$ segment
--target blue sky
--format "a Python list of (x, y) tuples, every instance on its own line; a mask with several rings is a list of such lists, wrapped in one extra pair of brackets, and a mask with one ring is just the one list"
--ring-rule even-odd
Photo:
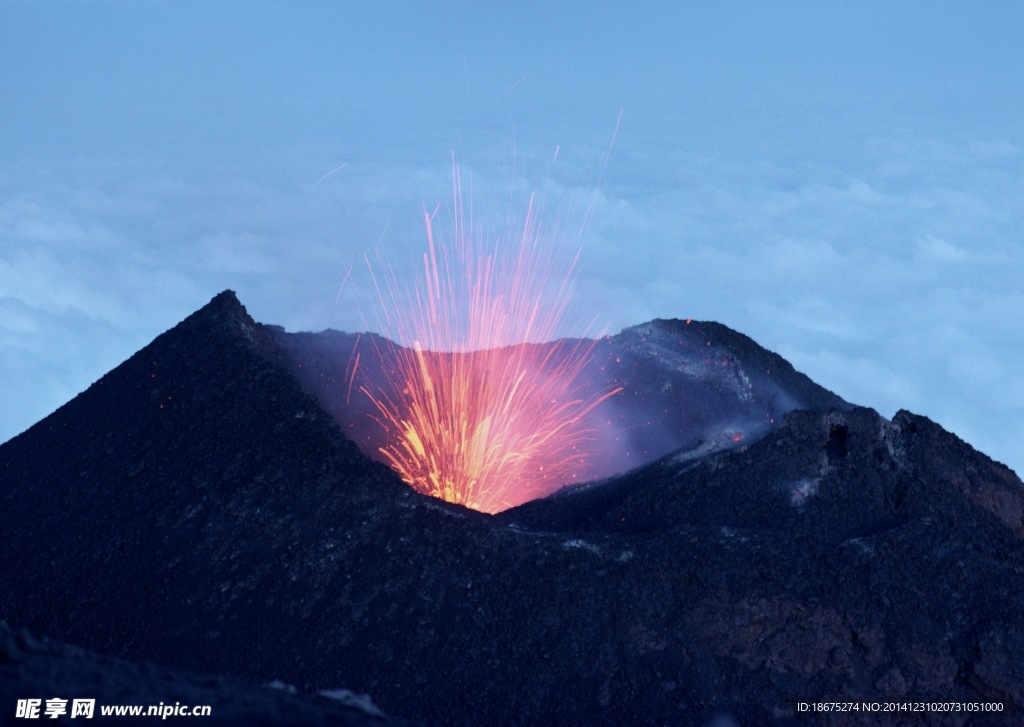
[(595, 317), (611, 332), (657, 317), (718, 320), (754, 338), (836, 393), (890, 416), (901, 407), (930, 417), (996, 458), (1024, 471), (1024, 386), (1018, 373), (1024, 342), (1024, 55), (1024, 5), (1017, 3), (677, 3), (550, 3), (543, 9), (492, 3), (62, 2), (6, 1), (0, 10), (0, 361), (0, 442), (31, 425), (224, 288), (234, 288), (256, 319), (298, 330), (372, 327), (373, 296), (362, 255), (384, 254), (397, 267), (416, 265), (423, 243), (422, 212), (451, 199), (451, 157), (456, 156), (480, 217), (505, 225), (535, 192), (549, 226), (571, 240), (584, 221), (579, 276), (565, 334)]

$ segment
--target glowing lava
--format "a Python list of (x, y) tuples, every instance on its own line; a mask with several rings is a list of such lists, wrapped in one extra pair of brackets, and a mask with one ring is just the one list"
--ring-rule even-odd
[(412, 285), (404, 285), (390, 271), (383, 290), (377, 285), (385, 322), (400, 343), (382, 351), (391, 392), (361, 388), (373, 401), (387, 435), (387, 444), (379, 449), (385, 461), (419, 492), (484, 511), (496, 512), (548, 493), (580, 476), (587, 462), (582, 446), (592, 433), (585, 421), (586, 414), (618, 389), (587, 398), (578, 382), (596, 341), (583, 339), (542, 344), (552, 339), (566, 306), (578, 256), (559, 256), (559, 245), (543, 237), (531, 197), (523, 223), (516, 235), (487, 241), (463, 206), (458, 169), (453, 165), (454, 187), (453, 227), (450, 240), (435, 236), (434, 214), (425, 214), (428, 249), (423, 256), (423, 279)]

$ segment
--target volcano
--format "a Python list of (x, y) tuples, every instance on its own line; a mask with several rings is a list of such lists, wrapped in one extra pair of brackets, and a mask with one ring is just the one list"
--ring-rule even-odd
[[(174, 683), (206, 683), (195, 672), (239, 689), (275, 681), (296, 685), (307, 724), (340, 719), (310, 693), (341, 688), (369, 696), (384, 712), (427, 723), (604, 724), (1020, 724), (1024, 702), (1024, 486), (1016, 475), (922, 416), (900, 411), (890, 420), (832, 394), (753, 341), (717, 323), (654, 321), (598, 341), (585, 380), (597, 390), (622, 389), (595, 408), (586, 478), (492, 516), (416, 493), (379, 461), (379, 435), (358, 386), (386, 381), (370, 353), (353, 374), (353, 351), (379, 351), (370, 335), (292, 333), (255, 322), (229, 290), (164, 334), (45, 419), (0, 447), (0, 615), (15, 632), (0, 628), (0, 710), (14, 710), (16, 698), (134, 694), (162, 699), (142, 662), (162, 664)], [(279, 705), (262, 722), (293, 724)], [(213, 690), (210, 704), (249, 698)], [(250, 719), (225, 706), (220, 720)], [(821, 702), (857, 711), (815, 712)]]

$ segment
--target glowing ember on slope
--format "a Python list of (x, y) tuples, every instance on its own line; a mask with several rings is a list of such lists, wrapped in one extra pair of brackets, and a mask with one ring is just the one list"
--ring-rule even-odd
[(566, 306), (577, 260), (560, 257), (558, 244), (543, 237), (531, 197), (521, 229), (513, 236), (488, 241), (463, 206), (458, 169), (453, 163), (454, 198), (452, 238), (435, 237), (434, 214), (425, 214), (428, 248), (423, 257), (423, 278), (417, 284), (403, 285), (392, 272), (378, 292), (385, 320), (401, 344), (379, 353), (390, 362), (387, 381), (393, 393), (363, 389), (374, 404), (389, 438), (379, 452), (407, 483), (420, 492), (487, 512), (496, 512), (546, 494), (579, 477), (587, 461), (581, 446), (589, 438), (584, 416), (618, 389), (587, 399), (577, 381), (597, 341), (579, 340), (539, 345), (552, 339)]

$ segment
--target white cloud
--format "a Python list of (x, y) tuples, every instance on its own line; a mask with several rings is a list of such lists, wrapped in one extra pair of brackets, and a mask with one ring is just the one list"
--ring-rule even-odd
[[(629, 167), (613, 157), (599, 191), (579, 180), (596, 179), (602, 151), (562, 152), (556, 166), (543, 153), (525, 154), (515, 172), (492, 151), (475, 158), (469, 144), (461, 152), (463, 186), (479, 219), (491, 227), (517, 224), (530, 192), (536, 189), (546, 229), (573, 246), (585, 221), (579, 276), (563, 334), (577, 333), (595, 318), (612, 332), (657, 317), (717, 319), (790, 358), (796, 366), (849, 400), (873, 406), (888, 416), (901, 407), (929, 415), (1018, 469), (1024, 395), (1013, 371), (1024, 348), (1022, 310), (1024, 203), (1019, 196), (1021, 144), (985, 138), (975, 142), (880, 133), (852, 135), (843, 148), (739, 150), (717, 157), (684, 145), (668, 149), (637, 132), (625, 144)], [(299, 330), (375, 328), (374, 291), (363, 257), (381, 251), (404, 272), (418, 270), (424, 240), (423, 209), (440, 204), (442, 218), (451, 208), (450, 158), (441, 153), (433, 164), (352, 161), (314, 187), (316, 180), (344, 160), (289, 166), (225, 167), (78, 160), (58, 175), (41, 169), (0, 178), (0, 339), (16, 355), (5, 357), (0, 396), (22, 392), (38, 370), (39, 402), (68, 397), (223, 288), (234, 287), (255, 318)], [(45, 413), (24, 403), (24, 413), (0, 421), (0, 440)], [(57, 348), (74, 352), (86, 374), (74, 373)]]
[(919, 257), (924, 263), (948, 263), (959, 262), (967, 258), (968, 254), (963, 248), (950, 243), (931, 234), (926, 234), (916, 241), (915, 256)]
[(771, 155), (716, 165), (699, 164), (699, 177), (669, 151), (661, 165), (682, 169), (675, 185), (651, 190), (631, 179), (620, 185), (614, 175), (603, 192), (610, 202), (594, 216), (599, 264), (585, 267), (584, 289), (598, 295), (606, 289), (618, 310), (665, 316), (716, 318), (785, 355), (819, 382), (855, 402), (870, 405), (889, 415), (904, 407), (934, 418), (1021, 471), (1024, 466), (1007, 430), (1024, 436), (1024, 398), (1013, 371), (1024, 348), (1018, 320), (1024, 309), (1018, 281), (1024, 280), (1024, 254), (1019, 235), (1024, 226), (1024, 201), (1020, 196), (1020, 145), (996, 140), (970, 144), (949, 136), (925, 140), (913, 135), (865, 138), (861, 146), (831, 149), (828, 163), (810, 164), (818, 150), (808, 149), (799, 170), (790, 170), (784, 157)]

